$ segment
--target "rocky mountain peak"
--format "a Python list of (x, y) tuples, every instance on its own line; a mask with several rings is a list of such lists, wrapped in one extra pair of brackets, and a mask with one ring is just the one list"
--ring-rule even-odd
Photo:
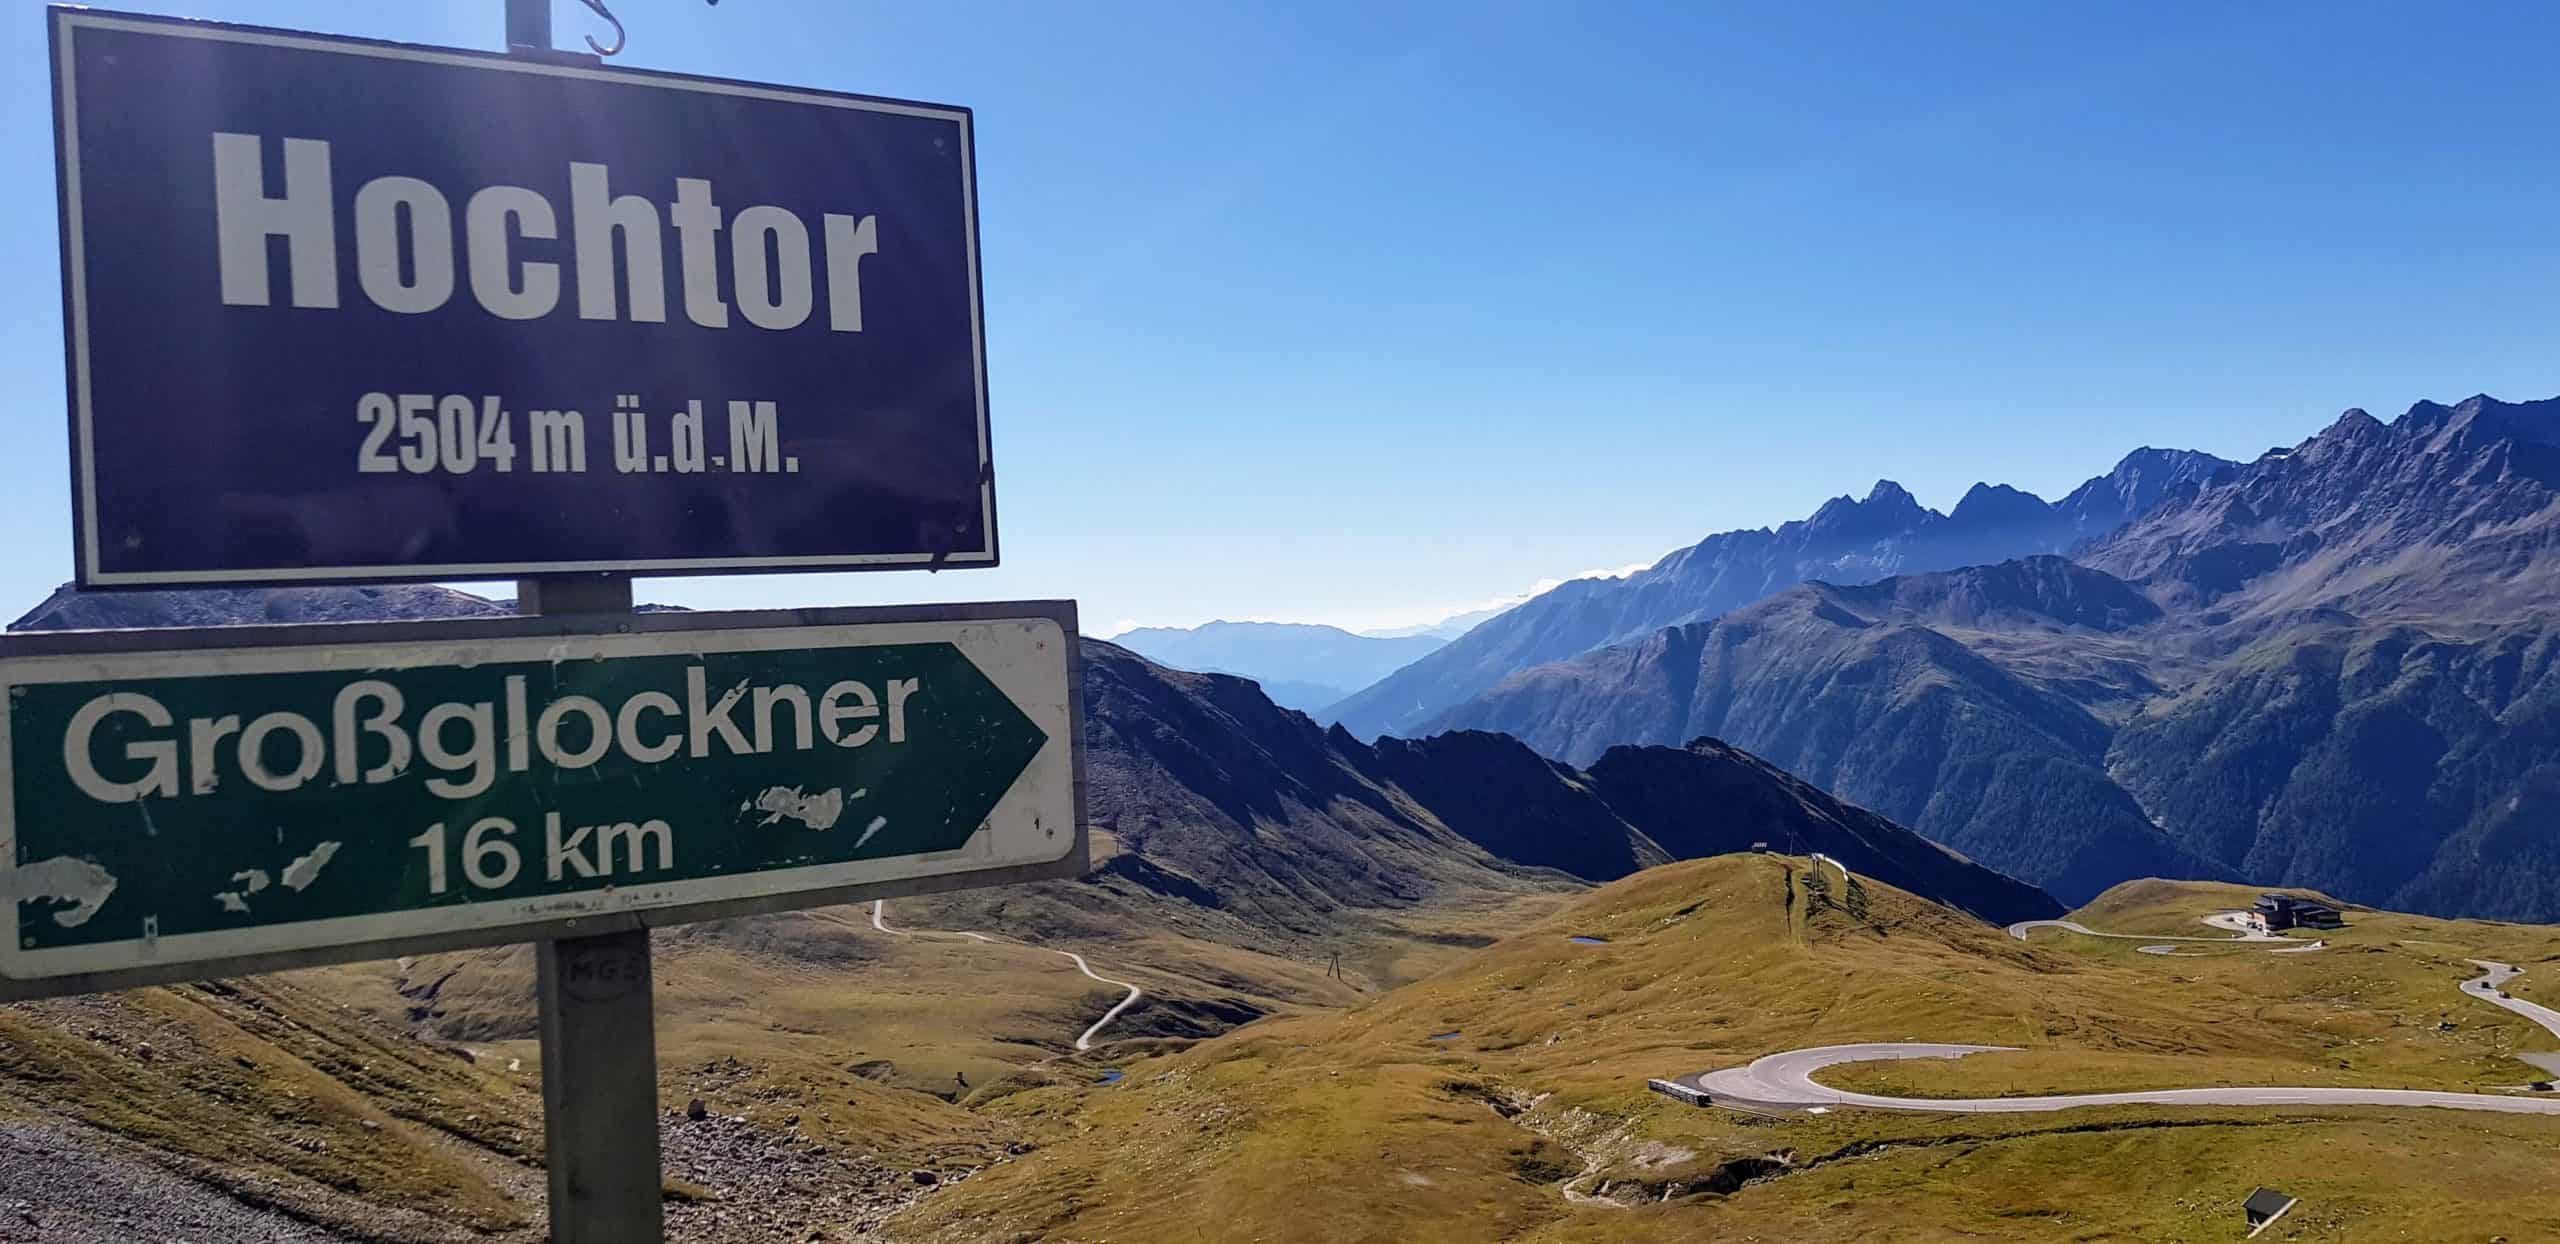
[(2447, 434), (2480, 442), (2511, 440), (2537, 445), (2560, 445), (2560, 398), (2509, 404), (2481, 394), (2457, 404), (2441, 420)]
[(2163, 499), (2182, 489), (2193, 489), (2237, 470), (2239, 464), (2199, 451), (2154, 448), (2145, 446), (2126, 455), (2106, 475), (2088, 480), (2053, 508), (2068, 519), (2082, 539), (2099, 537), (2163, 503)]
[(1958, 524), (1988, 526), (2042, 522), (2050, 516), (2052, 507), (2033, 494), (2010, 486), (1976, 482), (1958, 503), (1950, 517)]
[(1329, 711), (1360, 737), (1417, 731), (1513, 674), (1688, 622), (1709, 619), (1812, 579), (1837, 584), (1871, 583), (1893, 575), (1993, 563), (2026, 555), (2067, 553), (2115, 530), (2177, 491), (2237, 469), (2237, 464), (2192, 451), (2146, 449), (2128, 456), (2111, 474), (2087, 481), (2056, 506), (2016, 489), (1984, 484), (1968, 496), (1961, 522), (1924, 507), (1894, 480), (1878, 480), (1863, 499), (1835, 496), (1807, 520), (1714, 534), (1628, 579), (1569, 583), (1510, 610), (1334, 705)]
[(2145, 446), (2128, 453), (2101, 479), (2114, 484), (2161, 489), (2179, 482), (2190, 482), (2225, 472), (2240, 464), (2201, 451), (2160, 448)]
[[(2238, 593), (2281, 594), (2286, 610), (2335, 607), (2360, 616), (2417, 609), (2430, 615), (2499, 616), (2549, 607), (2548, 577), (2560, 573), (2560, 452), (2560, 398), (2514, 404), (2477, 394), (2452, 406), (2422, 400), (2388, 425), (2361, 409), (2349, 409), (2323, 431), (2290, 451), (2273, 452), (2184, 497), (2174, 498), (2085, 552), (2087, 562), (2123, 578), (2204, 601)], [(2274, 571), (2316, 567), (2313, 577)]]
[(1923, 508), (1909, 492), (1898, 483), (1889, 479), (1878, 479), (1871, 488), (1864, 501), (1865, 505), (1871, 508), (1881, 506), (1887, 509), (1917, 513)]
[(1879, 479), (1863, 501), (1842, 494), (1827, 501), (1804, 523), (1805, 532), (1820, 537), (1852, 539), (1880, 538), (1905, 532), (1934, 516), (1897, 482)]

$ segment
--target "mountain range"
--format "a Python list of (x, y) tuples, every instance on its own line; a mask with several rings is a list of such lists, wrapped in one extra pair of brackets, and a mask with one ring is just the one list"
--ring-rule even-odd
[(1693, 620), (1511, 674), (1426, 723), (1432, 729), (1501, 729), (1571, 762), (1623, 743), (1669, 743), (1710, 732), (2071, 902), (2132, 875), (2227, 877), (2320, 888), (2350, 900), (2435, 913), (2560, 920), (2560, 593), (2560, 399), (2512, 405), (2482, 396), (2451, 406), (2421, 402), (2389, 424), (2356, 409), (2316, 436), (2242, 466), (2153, 456), (2161, 484), (2114, 491), (2124, 520), (2071, 552), (1857, 583), (1807, 582), (1711, 620)]
[(1452, 642), (1353, 694), (1332, 708), (1331, 715), (1360, 737), (1420, 733), (1447, 712), (1519, 671), (1680, 624), (1709, 619), (1811, 579), (1853, 585), (1899, 574), (1994, 562), (2035, 553), (2060, 553), (2114, 529), (2176, 491), (2229, 473), (2237, 464), (2199, 452), (2145, 448), (2128, 455), (2107, 474), (2089, 480), (2055, 504), (2006, 485), (1976, 484), (1948, 514), (1925, 508), (1894, 481), (1878, 481), (1863, 500), (1835, 496), (1808, 518), (1770, 529), (1747, 529), (1712, 535), (1627, 578), (1571, 581), (1482, 623)]
[[(1826, 853), (1855, 869), (1996, 922), (2055, 914), (2061, 907), (2038, 889), (1971, 862), (1884, 818), (1841, 802), (1760, 759), (1708, 739), (1612, 750), (1585, 770), (1550, 761), (1514, 738), (1474, 731), (1370, 744), (1278, 705), (1248, 678), (1170, 670), (1112, 642), (1084, 641), (1089, 819), (1097, 834), (1095, 873), (1082, 882), (1018, 888), (949, 902), (1008, 905), (1007, 924), (1096, 937), (1106, 929), (1175, 923), (1220, 943), (1263, 950), (1339, 940), (1375, 915), (1450, 896), (1529, 892), (1605, 882), (1669, 860), (1751, 849), (1756, 843)], [(490, 616), (512, 606), (440, 587), (83, 593), (66, 586), (11, 627), (214, 625), (290, 620)]]
[(1151, 627), (1128, 630), (1113, 641), (1169, 667), (1197, 672), (1235, 674), (1255, 679), (1276, 702), (1317, 715), (1338, 700), (1446, 644), (1445, 637), (1427, 632), (1395, 637), (1361, 635), (1331, 626), (1293, 623), (1215, 621), (1188, 628)]

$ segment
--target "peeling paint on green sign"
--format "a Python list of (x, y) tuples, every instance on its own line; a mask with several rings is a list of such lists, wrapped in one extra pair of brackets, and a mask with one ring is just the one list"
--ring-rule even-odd
[(1059, 859), (1075, 840), (1065, 635), (1052, 620), (1032, 619), (57, 657), (0, 661), (6, 691), (7, 897), (16, 921), (0, 970), (18, 978), (395, 937), (462, 925), (522, 922)]

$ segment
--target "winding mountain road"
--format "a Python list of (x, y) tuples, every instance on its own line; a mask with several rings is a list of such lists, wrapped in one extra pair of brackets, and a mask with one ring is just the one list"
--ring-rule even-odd
[(2141, 940), (2151, 943), (2136, 948), (2140, 953), (2170, 957), (2185, 955), (2184, 945), (2228, 945), (2234, 943), (2281, 943), (2266, 952), (2295, 954), (2315, 952), (2327, 948), (2325, 940), (2303, 941), (2258, 930), (2244, 922), (2240, 912), (2224, 912), (2201, 918), (2201, 923), (2231, 932), (2231, 937), (2190, 937), (2125, 934), (2098, 931), (2072, 921), (2058, 919), (2025, 921), (2007, 926), (2007, 932), (2016, 939), (2026, 941), (2034, 930), (2045, 928), (2057, 928), (2087, 936), (2120, 940)]
[[(1134, 984), (1099, 976), (1081, 955), (1074, 952), (1018, 943), (1009, 943), (1066, 957), (1086, 977), (1103, 984), (1127, 990), (1126, 995), (1076, 1038), (1075, 1048), (1080, 1051), (1091, 1050), (1094, 1037), (1144, 996), (1142, 990)], [(999, 939), (987, 934), (971, 931), (912, 931), (893, 928), (885, 924), (885, 902), (875, 899), (872, 915), (872, 926), (880, 932), (901, 937), (926, 936), (962, 937), (988, 944), (998, 944)]]
[(2008, 935), (2022, 941), (2029, 940), (2029, 934), (2037, 929), (2056, 928), (2088, 936), (2119, 940), (2219, 944), (2240, 943), (2290, 943), (2300, 948), (2301, 940), (2249, 930), (2233, 924), (2217, 922), (2233, 913), (2221, 913), (2199, 921), (2213, 927), (2229, 929), (2233, 935), (2228, 937), (2216, 937), (2113, 933), (2096, 930), (2072, 921), (2057, 919), (2024, 921), (2007, 926)]
[[(2035, 1113), (2114, 1105), (2227, 1106), (2357, 1106), (2426, 1107), (2528, 1114), (2560, 1114), (2560, 1098), (2438, 1091), (2320, 1087), (2229, 1087), (1983, 1098), (1901, 1098), (1830, 1088), (1812, 1078), (1829, 1067), (1862, 1062), (1960, 1058), (1983, 1053), (2020, 1051), (2021, 1047), (1904, 1042), (1851, 1044), (1807, 1048), (1764, 1056), (1745, 1066), (1676, 1077), (1673, 1082), (1707, 1093), (1712, 1102), (1749, 1109), (1786, 1110), (1850, 1107), (1932, 1113)], [(2505, 996), (2499, 987), (2521, 973), (2520, 967), (2473, 959), (2483, 974), (2460, 984), (2464, 994), (2523, 1016), (2560, 1038), (2560, 1011)], [(2066, 921), (2032, 921), (2010, 926), (2009, 933), (2022, 940), (2036, 927), (2061, 927), (2092, 936), (2113, 937)], [(2176, 941), (2289, 940), (2269, 936), (2234, 939), (2184, 938)], [(2323, 944), (2316, 942), (2287, 950), (2312, 950)]]
[(2501, 989), (2505, 983), (2522, 974), (2522, 969), (2513, 965), (2479, 960), (2469, 961), (2484, 970), (2483, 975), (2463, 983), (2462, 990), (2474, 998), (2520, 1015), (2543, 1028), (2555, 1037), (2560, 1037), (2560, 1012), (2528, 1001), (2507, 997)]
[(2435, 1091), (2306, 1087), (2235, 1087), (1986, 1098), (1901, 1098), (1836, 1089), (1818, 1083), (1811, 1077), (1829, 1067), (1855, 1063), (1933, 1058), (1951, 1059), (1992, 1052), (2016, 1052), (2019, 1047), (1918, 1043), (1874, 1043), (1818, 1047), (1768, 1055), (1742, 1067), (1679, 1077), (1676, 1082), (1707, 1092), (1716, 1103), (1781, 1110), (1848, 1107), (1931, 1113), (2036, 1113), (2112, 1105), (2231, 1106), (2366, 1106), (2433, 1107), (2481, 1111), (2560, 1115), (2560, 1099)]

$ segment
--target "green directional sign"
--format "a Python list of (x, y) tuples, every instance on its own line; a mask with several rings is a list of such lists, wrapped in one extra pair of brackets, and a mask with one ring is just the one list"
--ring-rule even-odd
[(33, 656), (0, 660), (6, 691), (6, 830), (15, 926), (0, 976), (33, 979), (737, 900), (1059, 861), (1078, 848), (1069, 689), (1070, 633), (1051, 618), (811, 627), (689, 629), (646, 634), (514, 636), (432, 642), (304, 644), (205, 651)]

